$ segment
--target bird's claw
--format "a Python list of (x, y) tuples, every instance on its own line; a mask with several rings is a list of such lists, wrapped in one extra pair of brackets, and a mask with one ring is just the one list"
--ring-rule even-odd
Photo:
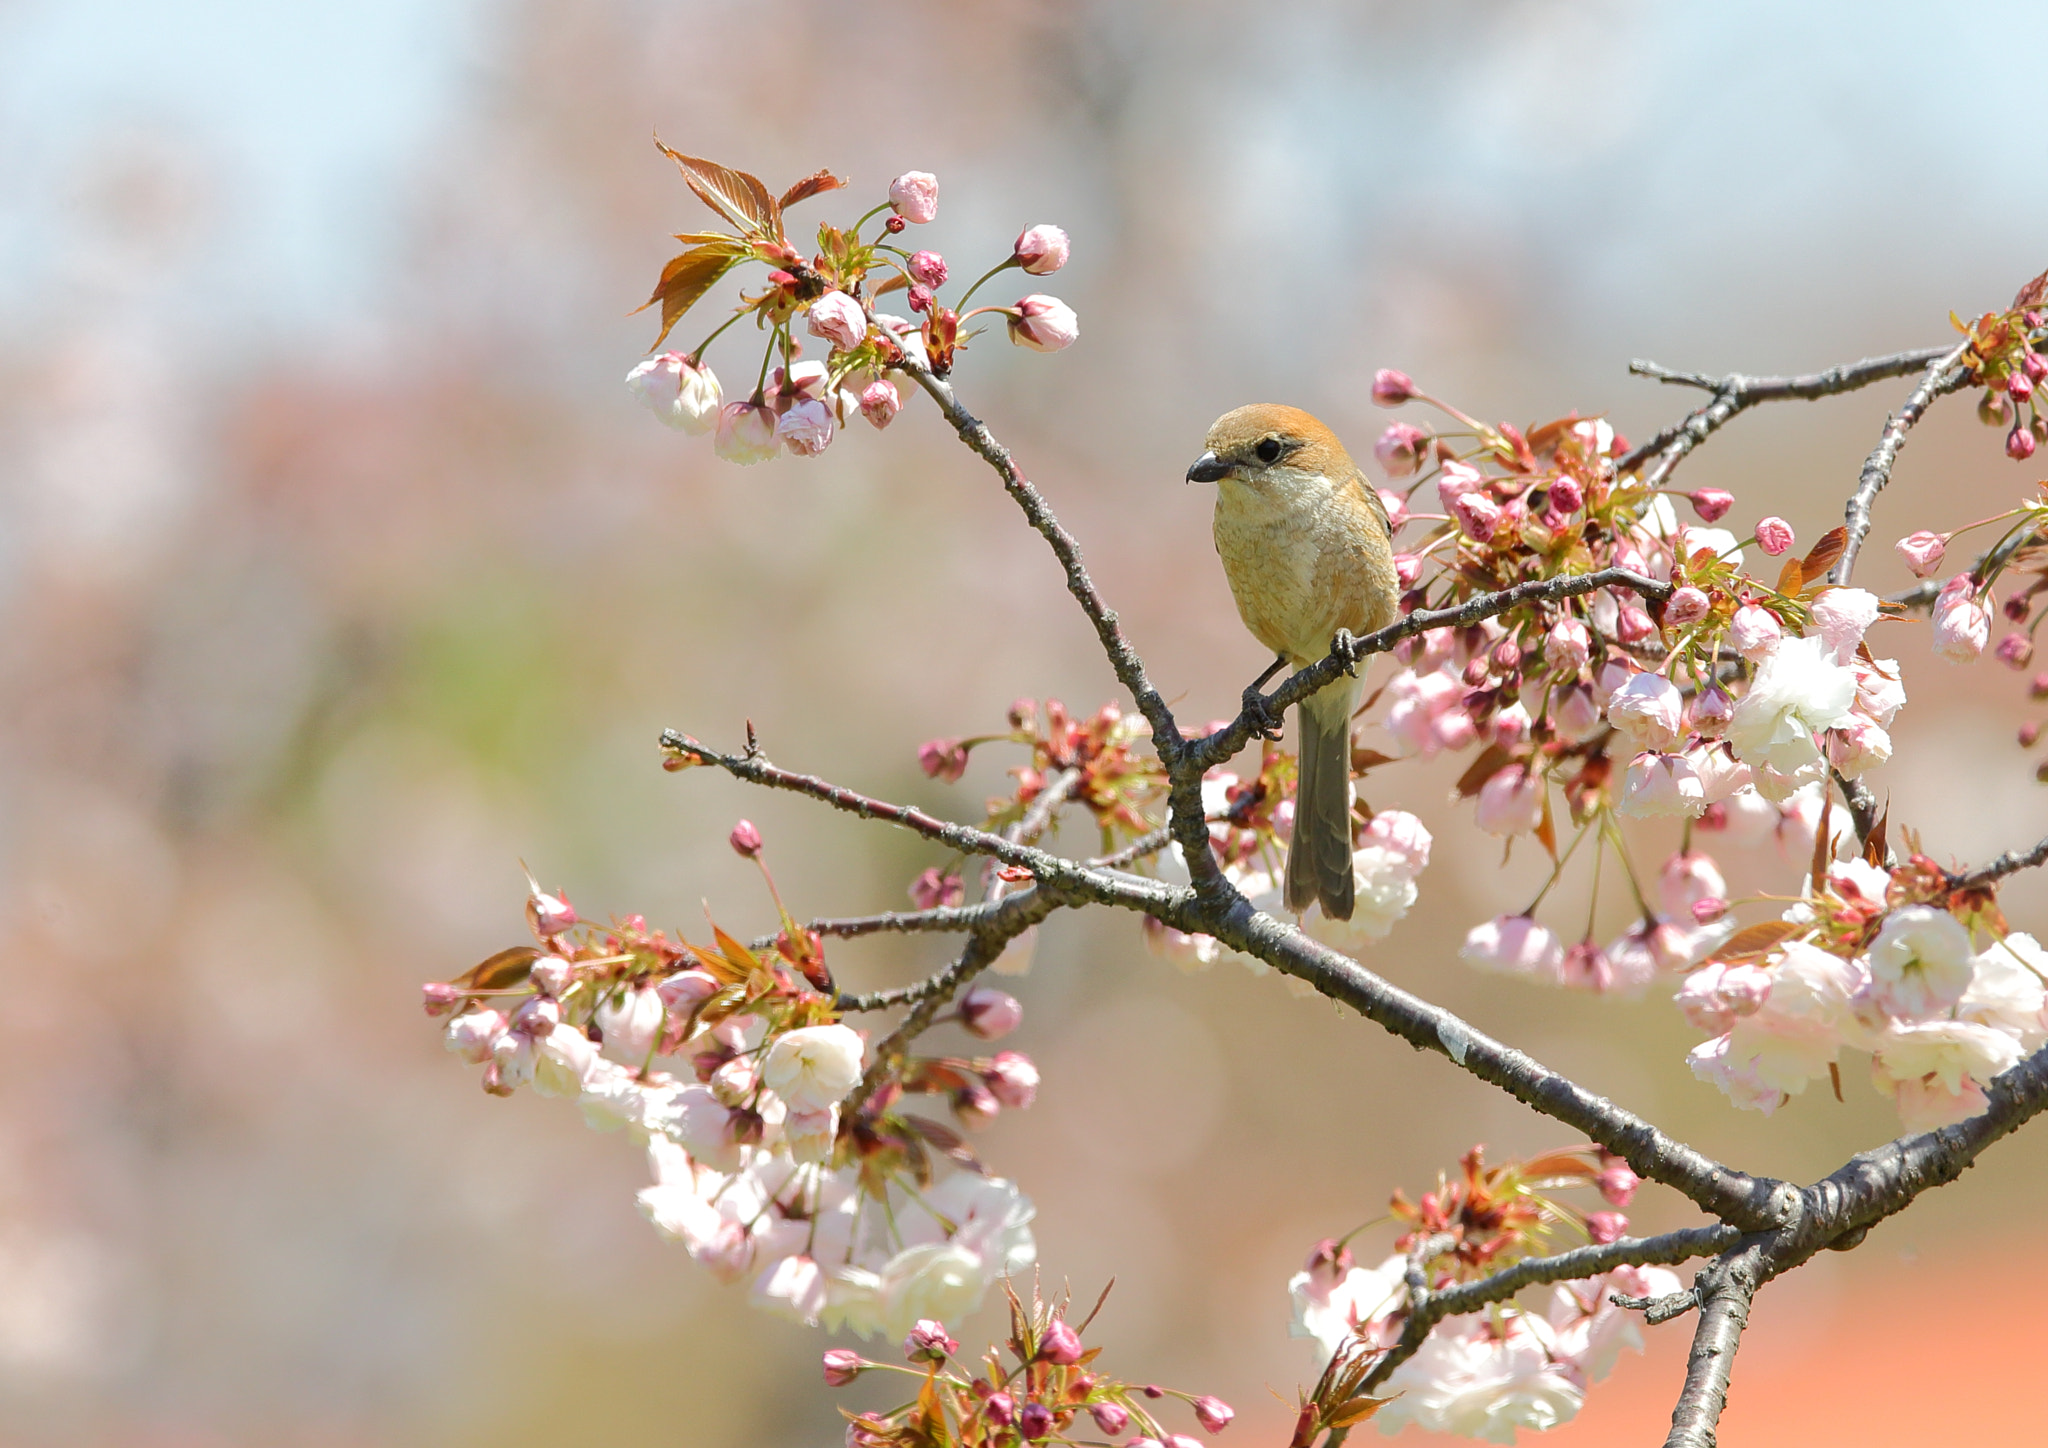
[(1343, 661), (1345, 675), (1357, 678), (1357, 668), (1356, 639), (1348, 630), (1339, 629), (1333, 638), (1332, 649)]
[(1283, 716), (1274, 710), (1257, 684), (1247, 687), (1242, 696), (1242, 709), (1251, 721), (1253, 738), (1272, 741), (1282, 738)]

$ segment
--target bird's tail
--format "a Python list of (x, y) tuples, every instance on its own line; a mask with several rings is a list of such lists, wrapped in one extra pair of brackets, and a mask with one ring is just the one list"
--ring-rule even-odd
[(1286, 866), (1285, 904), (1298, 912), (1319, 899), (1327, 917), (1348, 921), (1353, 911), (1354, 885), (1350, 786), (1351, 715), (1357, 703), (1362, 682), (1358, 679), (1339, 679), (1297, 706), (1299, 731), (1298, 782), (1294, 828)]

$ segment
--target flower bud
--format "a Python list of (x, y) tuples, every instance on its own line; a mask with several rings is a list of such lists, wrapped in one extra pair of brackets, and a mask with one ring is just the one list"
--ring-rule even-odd
[(560, 1006), (551, 999), (536, 996), (525, 1001), (513, 1012), (510, 1024), (513, 1031), (535, 1039), (547, 1038), (561, 1021)]
[(902, 216), (893, 214), (884, 220), (884, 229), (891, 235), (899, 234), (906, 230), (907, 224)]
[(758, 1072), (752, 1059), (747, 1057), (732, 1057), (714, 1070), (707, 1084), (716, 1101), (730, 1109), (738, 1109), (751, 1097), (758, 1083)]
[(1703, 521), (1711, 524), (1723, 517), (1733, 505), (1734, 497), (1729, 491), (1716, 488), (1702, 488), (1689, 495), (1694, 511)]
[(1408, 477), (1417, 471), (1429, 445), (1431, 435), (1422, 429), (1404, 422), (1395, 422), (1388, 426), (1374, 445), (1374, 455), (1391, 478)]
[(1194, 1399), (1192, 1405), (1198, 1419), (1206, 1430), (1214, 1433), (1223, 1431), (1235, 1417), (1234, 1410), (1227, 1404), (1216, 1397), (1204, 1395)]
[(1013, 258), (1028, 275), (1045, 275), (1059, 270), (1069, 259), (1070, 245), (1068, 236), (1061, 228), (1048, 224), (1038, 224), (1028, 228), (1019, 235), (1013, 247)]
[(1688, 585), (1676, 589), (1666, 602), (1664, 620), (1667, 627), (1683, 628), (1699, 621), (1710, 611), (1711, 603), (1707, 594), (1698, 588)]
[(483, 1064), (491, 1055), (494, 1042), (506, 1029), (507, 1019), (500, 1011), (486, 1008), (467, 1012), (452, 1019), (444, 1031), (444, 1047), (472, 1064)]
[(1709, 686), (1695, 697), (1690, 708), (1690, 725), (1695, 732), (1710, 737), (1718, 736), (1725, 731), (1734, 713), (1734, 702), (1731, 696), (1717, 684)]
[(421, 987), (425, 1012), (431, 1017), (446, 1014), (458, 1000), (462, 999), (465, 993), (460, 988), (448, 983), (428, 982)]
[(2002, 639), (1994, 652), (1999, 661), (2016, 670), (2027, 667), (2033, 655), (2033, 642), (2026, 634), (2015, 632), (2007, 635)]
[(910, 900), (921, 910), (958, 906), (964, 898), (964, 883), (959, 875), (942, 874), (937, 867), (928, 867), (909, 886)]
[(1412, 589), (1419, 578), (1424, 561), (1420, 556), (1411, 553), (1396, 554), (1393, 560), (1398, 584), (1404, 590)]
[(1694, 901), (1689, 908), (1692, 917), (1698, 925), (1712, 924), (1724, 917), (1728, 909), (1728, 903), (1725, 899), (1709, 896)]
[(534, 889), (526, 904), (526, 912), (533, 929), (541, 937), (551, 937), (561, 934), (578, 923), (578, 917), (573, 907), (564, 899)]
[(776, 434), (776, 418), (772, 410), (764, 405), (749, 401), (729, 403), (719, 411), (714, 446), (718, 456), (742, 465), (752, 465), (774, 457), (779, 450)]
[(1371, 393), (1373, 401), (1379, 405), (1389, 407), (1397, 406), (1413, 398), (1416, 394), (1416, 389), (1411, 379), (1401, 372), (1390, 369), (1379, 369), (1375, 374)]
[(868, 322), (865, 312), (855, 299), (843, 292), (835, 290), (828, 292), (811, 305), (806, 328), (811, 335), (827, 340), (836, 350), (851, 350), (864, 343), (868, 330)]
[(1543, 654), (1545, 661), (1553, 671), (1567, 674), (1574, 673), (1586, 663), (1590, 648), (1590, 633), (1584, 624), (1574, 617), (1567, 615), (1560, 618), (1552, 627), (1544, 639)]
[(1477, 542), (1489, 542), (1498, 530), (1502, 517), (1502, 506), (1483, 490), (1458, 494), (1448, 501), (1448, 510), (1466, 536)]
[(1783, 627), (1776, 615), (1759, 605), (1747, 604), (1737, 609), (1731, 621), (1728, 641), (1738, 654), (1752, 662), (1758, 662), (1783, 635)]
[(2006, 439), (2005, 448), (2006, 456), (2015, 461), (2024, 461), (2031, 458), (2036, 449), (2036, 441), (2031, 430), (2020, 427), (2016, 422)]
[(2023, 369), (2009, 374), (2005, 388), (2016, 403), (2025, 402), (2031, 395), (2034, 389), (2034, 380)]
[(1028, 1057), (1016, 1051), (1004, 1051), (997, 1054), (983, 1075), (988, 1087), (1003, 1105), (1015, 1109), (1026, 1109), (1032, 1105), (1040, 1079), (1038, 1070)]
[(892, 181), (889, 188), (890, 203), (896, 214), (911, 223), (930, 223), (935, 218), (938, 195), (938, 183), (936, 177), (930, 173), (914, 171), (902, 174)]
[(928, 250), (918, 250), (907, 259), (906, 268), (913, 281), (935, 290), (944, 284), (948, 276), (948, 267), (943, 257), (938, 253)]
[(1934, 651), (1953, 662), (1964, 663), (1972, 661), (1983, 652), (1989, 637), (1989, 612), (1976, 596), (1976, 585), (1973, 576), (1965, 572), (1949, 580), (1938, 596), (1932, 612), (1932, 638)]
[(1389, 530), (1397, 530), (1409, 520), (1410, 514), (1407, 498), (1400, 493), (1385, 489), (1375, 489), (1376, 496), (1387, 516)]
[(1015, 1029), (1021, 1020), (1021, 1004), (1012, 996), (1002, 991), (986, 987), (977, 987), (962, 998), (959, 1008), (963, 1026), (969, 1033), (983, 1040), (1001, 1039)]
[(824, 1381), (831, 1387), (843, 1387), (857, 1379), (869, 1364), (857, 1353), (847, 1349), (835, 1348), (824, 1352), (822, 1362)]
[(1496, 836), (1507, 837), (1532, 831), (1541, 824), (1545, 795), (1545, 786), (1542, 777), (1520, 764), (1510, 764), (1497, 771), (1480, 787), (1474, 821), (1482, 831)]
[(930, 777), (954, 783), (964, 774), (968, 761), (968, 751), (957, 738), (942, 738), (928, 741), (918, 747), (919, 766)]
[(730, 832), (728, 842), (735, 852), (744, 858), (755, 858), (763, 848), (763, 840), (756, 826), (749, 820), (741, 819)]
[(1590, 688), (1582, 684), (1569, 687), (1553, 700), (1549, 713), (1552, 730), (1566, 743), (1576, 743), (1588, 738), (1602, 723), (1602, 712)]
[(1560, 515), (1569, 515), (1578, 511), (1584, 504), (1584, 490), (1578, 480), (1565, 474), (1553, 480), (1547, 489), (1550, 508)]
[(930, 1319), (920, 1319), (914, 1325), (904, 1341), (904, 1350), (907, 1360), (913, 1363), (943, 1363), (957, 1351), (958, 1343), (948, 1335), (944, 1323)]
[(934, 303), (935, 297), (932, 287), (920, 282), (914, 282), (907, 288), (906, 295), (907, 304), (910, 310), (916, 313), (925, 313), (930, 311)]
[(1039, 1341), (1036, 1356), (1038, 1360), (1061, 1365), (1070, 1365), (1079, 1361), (1085, 1350), (1077, 1333), (1061, 1317), (1055, 1317), (1049, 1323)]
[(1118, 1404), (1105, 1402), (1089, 1405), (1089, 1411), (1099, 1429), (1107, 1435), (1122, 1433), (1129, 1424), (1130, 1416), (1127, 1410)]
[(1045, 1404), (1032, 1400), (1026, 1404), (1018, 1416), (1018, 1427), (1020, 1435), (1025, 1441), (1040, 1441), (1049, 1437), (1052, 1430), (1052, 1412)]
[(888, 379), (877, 379), (866, 386), (859, 395), (860, 414), (878, 430), (885, 428), (901, 409), (902, 404), (897, 388)]
[(1198, 1440), (1187, 1435), (1177, 1434), (1166, 1434), (1162, 1442), (1162, 1448), (1204, 1448), (1203, 1444)]
[(1594, 1244), (1605, 1245), (1621, 1239), (1627, 1232), (1627, 1217), (1615, 1212), (1595, 1211), (1587, 1214), (1585, 1220), (1589, 1236)]
[(950, 1105), (961, 1125), (970, 1130), (980, 1130), (991, 1124), (1000, 1114), (1002, 1102), (981, 1082), (969, 1081), (952, 1093)]
[(1792, 528), (1784, 519), (1770, 515), (1759, 522), (1756, 529), (1756, 536), (1759, 546), (1768, 556), (1780, 556), (1793, 546), (1795, 538)]
[(1654, 636), (1657, 631), (1655, 623), (1645, 609), (1634, 601), (1622, 605), (1617, 612), (1615, 629), (1617, 637), (1625, 644), (1640, 643)]
[(1015, 1420), (1015, 1407), (1014, 1400), (1009, 1393), (999, 1391), (990, 1394), (983, 1404), (983, 1415), (987, 1422), (996, 1427), (1009, 1427)]
[(631, 392), (666, 425), (696, 436), (710, 431), (716, 423), (722, 394), (715, 374), (683, 354), (669, 352), (648, 359), (634, 367), (625, 380)]
[(2026, 622), (2031, 610), (2031, 601), (2025, 594), (2015, 594), (2008, 597), (2002, 606), (2002, 611), (2007, 619), (2017, 624)]
[(1641, 1184), (1641, 1179), (1625, 1160), (1618, 1158), (1607, 1158), (1594, 1181), (1603, 1198), (1615, 1207), (1626, 1207)]
[(1072, 344), (1078, 338), (1078, 320), (1071, 308), (1057, 298), (1041, 294), (1033, 294), (1022, 298), (1016, 303), (1008, 324), (1010, 341), (1040, 352), (1059, 351)]
[(2029, 351), (2023, 358), (2021, 366), (2025, 375), (2036, 385), (2048, 379), (2048, 359), (2037, 352)]

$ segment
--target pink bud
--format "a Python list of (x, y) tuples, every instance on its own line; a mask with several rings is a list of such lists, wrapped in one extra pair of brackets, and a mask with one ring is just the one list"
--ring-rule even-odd
[(1002, 1108), (999, 1099), (980, 1082), (970, 1080), (951, 1093), (950, 1105), (961, 1125), (971, 1130), (981, 1130), (997, 1119)]
[(521, 1004), (513, 1013), (510, 1024), (513, 1031), (537, 1039), (547, 1037), (561, 1021), (561, 1011), (559, 1005), (551, 999), (543, 997), (532, 997)]
[(1440, 498), (1448, 505), (1455, 498), (1486, 490), (1487, 482), (1485, 476), (1476, 468), (1458, 459), (1449, 459), (1444, 462), (1438, 474), (1437, 487)]
[(1603, 1198), (1616, 1207), (1626, 1207), (1641, 1184), (1641, 1179), (1625, 1161), (1618, 1158), (1608, 1158), (1594, 1181)]
[(990, 1395), (983, 1404), (983, 1415), (990, 1424), (999, 1427), (1007, 1427), (1015, 1421), (1015, 1407), (1013, 1398), (1006, 1392), (995, 1392)]
[(1163, 1440), (1161, 1448), (1204, 1448), (1203, 1444), (1198, 1440), (1187, 1435), (1175, 1434), (1166, 1434)]
[(1714, 523), (1726, 514), (1732, 506), (1734, 498), (1730, 492), (1716, 488), (1702, 488), (1689, 495), (1694, 511), (1705, 522)]
[(2026, 376), (2037, 384), (2048, 379), (2048, 358), (2044, 358), (2040, 353), (2029, 351), (2022, 361), (2022, 369)]
[(2015, 423), (2006, 440), (2005, 448), (2006, 456), (2015, 461), (2024, 461), (2031, 458), (2036, 449), (2036, 442), (2031, 432)]
[(1069, 258), (1070, 245), (1068, 235), (1059, 227), (1048, 224), (1037, 224), (1019, 234), (1013, 249), (1013, 258), (1027, 274), (1044, 275), (1060, 270)]
[(2034, 379), (2023, 369), (2013, 373), (2008, 377), (2006, 385), (2008, 393), (2018, 402), (2023, 402), (2030, 397), (2034, 389)]
[(1130, 1416), (1127, 1410), (1114, 1403), (1090, 1404), (1089, 1411), (1099, 1429), (1106, 1434), (1113, 1435), (1123, 1432), (1128, 1425)]
[(744, 465), (756, 464), (775, 456), (779, 450), (775, 432), (777, 419), (773, 411), (764, 405), (749, 401), (726, 404), (719, 412), (713, 450), (722, 458)]
[(455, 1002), (463, 998), (464, 992), (459, 988), (447, 983), (430, 982), (422, 985), (423, 1004), (426, 1012), (430, 1017), (445, 1014), (450, 1010)]
[(1052, 1413), (1044, 1403), (1033, 1401), (1025, 1405), (1018, 1417), (1018, 1427), (1020, 1435), (1025, 1441), (1041, 1441), (1050, 1436), (1052, 1429)]
[(1547, 490), (1550, 507), (1559, 515), (1568, 515), (1576, 512), (1584, 505), (1584, 491), (1580, 483), (1568, 474), (1552, 480)]
[(1631, 602), (1621, 606), (1617, 612), (1616, 625), (1616, 635), (1625, 644), (1639, 643), (1653, 636), (1657, 631), (1655, 623), (1647, 612), (1638, 604)]
[(918, 250), (907, 259), (906, 267), (913, 280), (935, 290), (944, 284), (948, 275), (948, 267), (941, 254), (928, 250)]
[(892, 181), (889, 188), (889, 200), (895, 212), (909, 222), (928, 223), (935, 218), (938, 195), (938, 181), (931, 173), (912, 171), (899, 176)]
[(919, 765), (928, 776), (948, 782), (957, 781), (963, 775), (968, 763), (968, 751), (957, 738), (942, 738), (928, 741), (918, 747)]
[(1412, 588), (1419, 579), (1424, 560), (1419, 556), (1411, 553), (1396, 554), (1393, 560), (1398, 584), (1404, 590)]
[(1502, 838), (1535, 830), (1541, 824), (1546, 790), (1542, 777), (1519, 763), (1503, 766), (1488, 778), (1479, 790), (1474, 822), (1484, 831)]
[(921, 910), (957, 906), (964, 900), (964, 883), (959, 875), (942, 874), (937, 867), (929, 867), (910, 884), (909, 893), (912, 902)]
[(1061, 1365), (1070, 1365), (1079, 1361), (1084, 1352), (1083, 1345), (1077, 1333), (1061, 1318), (1055, 1317), (1049, 1323), (1039, 1342), (1036, 1355), (1039, 1360)]
[(1603, 1211), (1587, 1213), (1585, 1221), (1588, 1233), (1593, 1243), (1604, 1245), (1621, 1239), (1627, 1232), (1627, 1218), (1619, 1213)]
[(1326, 1290), (1334, 1286), (1346, 1276), (1355, 1264), (1348, 1247), (1330, 1237), (1319, 1242), (1309, 1255), (1305, 1263), (1305, 1269), (1315, 1284)]
[(862, 344), (868, 332), (868, 320), (860, 304), (844, 292), (835, 290), (828, 292), (812, 304), (808, 318), (807, 331), (812, 335), (829, 341), (835, 349), (850, 350)]
[(1016, 304), (1008, 325), (1010, 338), (1013, 343), (1043, 352), (1059, 351), (1072, 344), (1078, 338), (1078, 320), (1071, 308), (1057, 298), (1041, 294), (1033, 294), (1022, 298)]
[(1731, 696), (1718, 685), (1710, 685), (1694, 698), (1690, 711), (1690, 722), (1693, 730), (1703, 735), (1716, 736), (1725, 731), (1734, 713), (1734, 702)]
[(1690, 905), (1690, 912), (1696, 923), (1702, 925), (1712, 924), (1722, 918), (1727, 912), (1728, 902), (1724, 899), (1709, 896), (1695, 901)]
[(1559, 619), (1546, 636), (1543, 645), (1543, 656), (1550, 668), (1561, 673), (1575, 673), (1588, 660), (1590, 647), (1590, 632), (1584, 624), (1574, 617), (1567, 615)]
[(1500, 525), (1502, 514), (1501, 505), (1485, 492), (1475, 491), (1456, 496), (1449, 501), (1448, 509), (1464, 534), (1476, 542), (1487, 542), (1493, 538)]
[(972, 1035), (985, 1040), (999, 1039), (1014, 1030), (1021, 1021), (1022, 1005), (1006, 992), (986, 987), (976, 987), (961, 1000), (959, 1008), (964, 1028)]
[(578, 923), (578, 915), (566, 899), (535, 890), (530, 895), (526, 905), (527, 916), (536, 933), (544, 938), (559, 935)]
[(906, 298), (908, 307), (912, 311), (918, 313), (929, 312), (934, 302), (934, 293), (932, 288), (922, 282), (915, 282), (907, 288)]
[(735, 852), (745, 858), (754, 858), (761, 851), (763, 840), (757, 828), (750, 820), (742, 819), (735, 825), (730, 833), (728, 842)]
[(1382, 406), (1393, 407), (1412, 399), (1417, 394), (1412, 380), (1401, 372), (1390, 369), (1380, 369), (1375, 373), (1371, 394), (1374, 402)]
[(657, 988), (667, 1009), (679, 1015), (686, 1014), (721, 989), (718, 980), (709, 973), (700, 969), (691, 969), (676, 973), (661, 981)]
[(1769, 516), (1759, 521), (1756, 530), (1756, 537), (1760, 548), (1768, 555), (1775, 557), (1784, 554), (1795, 542), (1793, 530), (1785, 520), (1776, 516)]
[(1687, 627), (1705, 617), (1710, 610), (1711, 604), (1707, 594), (1696, 587), (1688, 585), (1676, 589), (1667, 601), (1665, 608), (1665, 622), (1667, 626), (1679, 628)]
[(1397, 530), (1409, 520), (1410, 514), (1407, 498), (1400, 493), (1385, 489), (1376, 489), (1375, 492), (1387, 516), (1387, 520), (1390, 530)]
[(1235, 1417), (1234, 1410), (1220, 1399), (1206, 1395), (1195, 1398), (1192, 1405), (1198, 1419), (1207, 1431), (1214, 1433), (1223, 1431)]
[(1375, 456), (1391, 478), (1406, 477), (1416, 472), (1429, 447), (1430, 434), (1420, 428), (1404, 422), (1396, 422), (1389, 425), (1374, 445)]
[(901, 215), (892, 214), (884, 220), (884, 229), (891, 235), (901, 234), (907, 227), (905, 220)]
[(2010, 633), (2002, 639), (1994, 652), (1999, 661), (2014, 669), (2023, 669), (2030, 663), (2033, 653), (2033, 642), (2025, 633)]
[(920, 1319), (914, 1325), (904, 1341), (904, 1349), (907, 1360), (913, 1363), (941, 1363), (958, 1351), (958, 1343), (948, 1335), (943, 1323), (933, 1319)]
[(1966, 663), (1981, 655), (1989, 638), (1989, 610), (1978, 600), (1975, 579), (1966, 572), (1949, 580), (1938, 596), (1932, 612), (1932, 630), (1934, 651), (1953, 662)]
[(1016, 1051), (1004, 1051), (997, 1054), (983, 1075), (988, 1087), (1003, 1105), (1015, 1109), (1026, 1109), (1032, 1105), (1040, 1081), (1038, 1069), (1028, 1057)]
[(850, 1350), (834, 1348), (824, 1352), (822, 1362), (824, 1380), (831, 1387), (842, 1387), (854, 1381), (869, 1364), (857, 1353)]
[(885, 428), (900, 410), (902, 403), (895, 384), (886, 379), (878, 379), (866, 385), (859, 397), (859, 406), (862, 416), (878, 430)]
[(574, 968), (569, 961), (558, 956), (545, 956), (535, 961), (530, 971), (530, 980), (543, 995), (559, 998), (574, 979)]
[(1749, 604), (1738, 608), (1732, 618), (1729, 636), (1730, 645), (1746, 659), (1756, 663), (1783, 635), (1783, 627), (1776, 615), (1759, 605)]

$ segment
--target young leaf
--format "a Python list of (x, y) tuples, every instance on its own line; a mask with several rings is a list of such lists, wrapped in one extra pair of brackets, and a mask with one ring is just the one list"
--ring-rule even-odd
[(1818, 540), (1801, 563), (1802, 579), (1818, 579), (1838, 560), (1846, 548), (1847, 530), (1842, 526), (1838, 526), (1826, 533)]
[(1788, 558), (1783, 566), (1776, 590), (1785, 597), (1797, 597), (1803, 585), (1805, 576), (1801, 560), (1797, 558)]
[(1746, 927), (1735, 934), (1720, 951), (1715, 952), (1715, 959), (1734, 960), (1762, 956), (1786, 938), (1805, 928), (1797, 923), (1780, 920), (1763, 922)]
[(1371, 1418), (1393, 1398), (1353, 1397), (1333, 1407), (1326, 1418), (1327, 1425), (1333, 1429), (1346, 1429)]
[(709, 206), (748, 234), (782, 239), (779, 208), (762, 183), (753, 176), (701, 158), (686, 156), (665, 145), (656, 137), (657, 147), (675, 162), (692, 191)]
[(497, 952), (457, 978), (456, 982), (479, 992), (507, 989), (526, 979), (532, 964), (542, 954), (538, 949), (528, 946), (518, 946)]
[(2048, 298), (2048, 270), (2044, 272), (2027, 283), (2019, 290), (2009, 310), (2018, 311), (2039, 308)]
[(812, 175), (795, 183), (787, 189), (778, 202), (780, 209), (785, 209), (812, 196), (844, 188), (847, 183), (826, 169), (822, 169)]
[(1457, 799), (1473, 797), (1489, 779), (1509, 762), (1509, 753), (1498, 745), (1492, 745), (1477, 758), (1458, 780), (1454, 788)]
[(659, 302), (662, 310), (661, 330), (653, 346), (658, 348), (677, 322), (744, 254), (731, 238), (722, 238), (717, 242), (697, 247), (674, 258), (667, 264), (650, 299), (640, 310)]

